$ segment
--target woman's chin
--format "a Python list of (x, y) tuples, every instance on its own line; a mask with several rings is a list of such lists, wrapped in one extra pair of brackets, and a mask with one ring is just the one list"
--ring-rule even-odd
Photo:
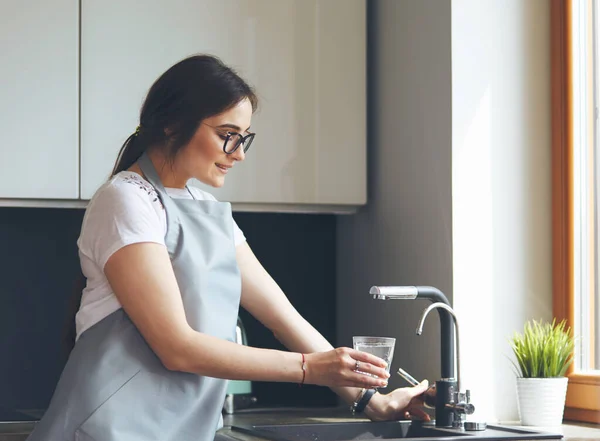
[(225, 177), (223, 176), (205, 176), (201, 177), (197, 176), (194, 176), (193, 179), (195, 179), (204, 184), (214, 188), (219, 188), (223, 186), (225, 182)]
[(223, 186), (225, 182), (225, 178), (223, 177), (214, 177), (208, 182), (204, 182), (208, 185), (209, 185), (214, 188), (219, 188)]
[(225, 182), (225, 177), (217, 177), (219, 178), (213, 179), (213, 183), (210, 185), (213, 186), (215, 188), (219, 188), (223, 186)]

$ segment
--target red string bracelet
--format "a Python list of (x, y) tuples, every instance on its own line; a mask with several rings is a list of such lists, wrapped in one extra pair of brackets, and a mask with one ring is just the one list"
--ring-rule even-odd
[(302, 352), (301, 357), (302, 355), (302, 363), (301, 368), (302, 366), (302, 371), (303, 375), (302, 376), (302, 380), (298, 387), (300, 387), (304, 384), (305, 380), (306, 372), (306, 365), (305, 356)]

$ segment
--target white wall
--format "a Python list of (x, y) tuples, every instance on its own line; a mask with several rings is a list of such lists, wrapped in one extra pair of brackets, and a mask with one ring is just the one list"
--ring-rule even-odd
[(452, 5), (452, 181), (454, 306), (461, 320), (462, 370), (463, 386), (470, 386), (478, 416), (486, 419), (517, 420), (515, 377), (508, 357), (512, 358), (508, 340), (515, 330), (520, 330), (528, 317), (551, 319), (551, 200), (550, 55), (549, 2), (545, 0), (453, 0)]
[[(547, 0), (374, 0), (370, 2), (369, 143), (369, 205), (356, 216), (338, 218), (338, 272), (337, 313), (338, 343), (351, 346), (351, 335), (370, 334), (396, 336), (398, 340), (392, 369), (402, 366), (419, 378), (439, 379), (439, 327), (435, 313), (430, 316), (421, 337), (414, 336), (418, 315), (427, 304), (416, 301), (374, 301), (367, 294), (371, 284), (435, 285), (448, 295), (457, 311), (461, 327), (461, 368), (463, 385), (470, 388), (477, 411), (473, 419), (500, 421), (518, 420), (515, 389), (508, 339), (529, 318), (551, 318), (550, 94), (549, 7)], [(391, 387), (405, 385), (398, 379), (392, 379)]]

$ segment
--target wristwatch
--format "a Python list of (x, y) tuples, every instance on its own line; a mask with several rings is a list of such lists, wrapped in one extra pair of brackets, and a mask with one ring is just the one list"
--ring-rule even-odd
[(376, 389), (362, 389), (360, 393), (354, 403), (352, 404), (351, 409), (352, 413), (354, 414), (363, 412), (372, 397), (377, 391)]

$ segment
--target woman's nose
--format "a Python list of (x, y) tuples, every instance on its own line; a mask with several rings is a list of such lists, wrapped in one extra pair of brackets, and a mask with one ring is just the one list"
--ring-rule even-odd
[(237, 161), (243, 161), (245, 158), (244, 145), (240, 145), (238, 149), (232, 154), (233, 159), (234, 159)]

